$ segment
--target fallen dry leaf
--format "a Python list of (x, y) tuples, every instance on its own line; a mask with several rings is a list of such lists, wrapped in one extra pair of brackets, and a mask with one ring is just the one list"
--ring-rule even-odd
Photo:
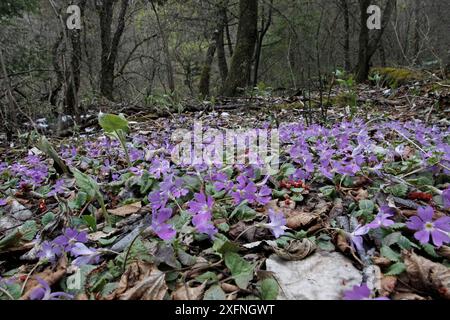
[(46, 269), (40, 273), (35, 275), (29, 279), (25, 287), (24, 293), (20, 300), (28, 300), (31, 293), (34, 289), (41, 287), (40, 283), (35, 279), (40, 278), (47, 282), (49, 286), (51, 286), (58, 282), (67, 272), (68, 262), (66, 257), (62, 256), (59, 260), (57, 264)]
[(202, 285), (195, 287), (191, 287), (186, 283), (181, 284), (181, 285), (172, 295), (173, 300), (200, 300), (204, 292), (206, 285), (206, 280)]
[(109, 300), (117, 299), (121, 300), (162, 300), (167, 292), (168, 288), (165, 282), (165, 274), (159, 270), (152, 264), (139, 261), (131, 264), (122, 276), (117, 289), (111, 294), (104, 299)]
[(310, 207), (306, 206), (300, 210), (287, 206), (282, 206), (282, 202), (278, 204), (276, 200), (270, 202), (266, 207), (266, 212), (268, 209), (272, 209), (276, 211), (283, 212), (287, 220), (286, 226), (294, 230), (299, 228), (306, 227), (314, 223), (322, 215), (329, 212), (332, 204), (321, 199), (313, 199), (317, 202), (312, 203), (310, 200)]
[(306, 239), (292, 241), (286, 248), (281, 249), (277, 247), (273, 247), (275, 254), (281, 258), (288, 261), (297, 261), (302, 260), (311, 254), (315, 251), (317, 247), (315, 243), (305, 238)]
[(142, 206), (141, 202), (138, 202), (130, 204), (114, 209), (109, 209), (108, 212), (114, 215), (118, 216), (125, 217), (129, 215), (133, 214), (139, 211), (142, 207)]
[(221, 283), (221, 287), (225, 293), (232, 293), (240, 290), (240, 288), (234, 285), (226, 283)]
[(448, 246), (441, 246), (438, 250), (437, 248), (437, 253), (441, 256), (449, 260), (450, 260), (450, 247)]
[(406, 268), (406, 272), (409, 277), (409, 281), (411, 286), (417, 289), (425, 291), (429, 290), (447, 299), (450, 299), (450, 268), (444, 266), (444, 265), (431, 261), (412, 252), (404, 252), (403, 255)]
[(392, 296), (392, 300), (428, 300), (423, 297), (419, 295), (415, 294), (411, 292), (402, 292), (400, 293), (396, 293)]
[(386, 297), (390, 295), (394, 292), (397, 282), (397, 277), (393, 276), (383, 276), (381, 280), (381, 286), (380, 295)]

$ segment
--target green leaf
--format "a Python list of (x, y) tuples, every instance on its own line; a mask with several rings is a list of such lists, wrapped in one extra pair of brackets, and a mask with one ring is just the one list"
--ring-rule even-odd
[(86, 215), (82, 216), (82, 218), (85, 223), (91, 230), (95, 232), (97, 229), (97, 225), (95, 217), (91, 215)]
[(384, 257), (385, 257), (391, 261), (396, 262), (398, 262), (400, 259), (401, 255), (393, 250), (389, 247), (385, 246), (383, 246), (380, 251), (381, 255)]
[(214, 272), (208, 271), (196, 277), (195, 280), (201, 283), (203, 283), (206, 281), (211, 281), (216, 282), (218, 281), (218, 277), (217, 276)]
[(213, 286), (212, 286), (205, 292), (203, 300), (225, 300), (226, 298), (225, 292), (222, 289), (219, 285), (215, 285)]
[(225, 255), (225, 264), (230, 271), (236, 283), (240, 288), (245, 289), (247, 288), (249, 283), (253, 278), (253, 274), (254, 266), (245, 260), (236, 253), (232, 252), (227, 252)]
[(10, 233), (0, 240), (0, 250), (3, 249), (11, 247), (13, 247), (19, 243), (22, 238), (23, 235), (22, 234), (17, 228), (16, 230)]
[(373, 213), (375, 206), (373, 202), (374, 201), (368, 200), (363, 200), (359, 201), (359, 206), (360, 210), (364, 210), (364, 211), (369, 213)]
[(41, 219), (41, 224), (45, 226), (54, 221), (56, 216), (55, 215), (53, 212), (47, 212)]
[(225, 254), (228, 252), (237, 252), (240, 250), (239, 246), (232, 242), (226, 239), (222, 239), (218, 237), (214, 240), (213, 246), (213, 250), (221, 255)]
[(291, 199), (292, 200), (296, 202), (302, 202), (304, 199), (303, 195), (299, 194), (298, 195), (292, 196)]
[(241, 205), (243, 206), (239, 206), (239, 208), (233, 216), (235, 216), (238, 220), (243, 221), (250, 221), (255, 219), (256, 215), (256, 211), (248, 206), (249, 205)]
[(262, 279), (260, 286), (261, 296), (262, 300), (276, 300), (278, 296), (279, 291), (279, 287), (277, 281), (273, 278), (267, 278), (263, 280)]
[(92, 199), (96, 197), (99, 192), (99, 187), (97, 183), (88, 175), (83, 173), (78, 170), (73, 168), (72, 171), (73, 171), (77, 186)]
[(78, 210), (83, 208), (83, 207), (86, 203), (88, 199), (88, 195), (85, 192), (81, 191), (80, 190), (74, 200), (69, 202), (69, 207), (73, 210)]
[(329, 198), (332, 199), (336, 196), (336, 191), (335, 187), (331, 186), (323, 186), (325, 187), (321, 187), (319, 190), (324, 196)]
[(61, 174), (67, 174), (70, 172), (69, 169), (64, 161), (60, 158), (58, 154), (52, 146), (45, 136), (42, 136), (39, 141), (38, 144), (38, 148), (48, 156), (53, 159), (54, 163), (53, 165), (58, 173)]
[(120, 115), (99, 113), (98, 121), (103, 130), (108, 133), (112, 133), (121, 130), (125, 132), (129, 131), (129, 126), (128, 122), (125, 117), (121, 114)]
[(406, 268), (405, 264), (401, 262), (398, 262), (389, 267), (386, 274), (387, 275), (393, 276), (402, 274), (406, 269)]
[(27, 220), (19, 229), (19, 230), (22, 235), (22, 240), (28, 241), (32, 241), (37, 233), (38, 231), (37, 223), (33, 220)]
[(422, 244), (422, 246), (425, 252), (431, 256), (431, 257), (435, 258), (439, 258), (440, 256), (436, 253), (435, 248), (433, 245), (426, 243), (428, 244)]
[(396, 184), (398, 185), (391, 186), (386, 188), (386, 191), (394, 196), (402, 198), (403, 197), (405, 197), (408, 191), (408, 186), (404, 184)]

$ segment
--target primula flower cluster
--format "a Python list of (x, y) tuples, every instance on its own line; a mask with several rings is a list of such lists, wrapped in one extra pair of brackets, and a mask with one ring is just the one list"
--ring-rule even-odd
[(430, 242), (430, 236), (433, 243), (436, 247), (441, 247), (441, 246), (450, 242), (449, 231), (450, 233), (450, 217), (443, 217), (436, 220), (433, 219), (434, 211), (432, 207), (428, 206), (423, 208), (419, 208), (417, 212), (419, 214), (416, 216), (412, 216), (407, 223), (407, 227), (412, 230), (416, 231), (414, 236), (420, 243), (425, 244)]
[(41, 247), (37, 254), (41, 261), (47, 261), (53, 263), (55, 263), (60, 256), (65, 252), (75, 258), (72, 262), (73, 265), (80, 266), (88, 264), (96, 264), (100, 262), (101, 256), (101, 252), (93, 248), (89, 248), (84, 244), (88, 241), (86, 232), (80, 232), (75, 229), (69, 228), (64, 230), (63, 234), (59, 236), (52, 241), (44, 241), (41, 245)]

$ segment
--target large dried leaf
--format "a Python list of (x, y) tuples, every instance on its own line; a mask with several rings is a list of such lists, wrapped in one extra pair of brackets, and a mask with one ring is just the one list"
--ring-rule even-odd
[(178, 288), (174, 293), (173, 291), (172, 298), (175, 300), (201, 300), (202, 297), (206, 286), (207, 281), (204, 281), (202, 285), (195, 287), (189, 287), (187, 283), (180, 286)]
[(122, 276), (117, 289), (105, 299), (110, 300), (116, 299), (123, 300), (162, 300), (167, 292), (168, 288), (165, 282), (165, 274), (159, 270), (154, 265), (140, 261), (131, 264)]
[(114, 215), (122, 217), (125, 217), (138, 212), (142, 207), (142, 206), (141, 202), (138, 202), (130, 204), (114, 209), (109, 209), (108, 212)]
[(47, 282), (50, 287), (59, 281), (66, 275), (68, 264), (67, 258), (63, 255), (59, 260), (57, 264), (48, 268), (29, 279), (25, 288), (23, 296), (19, 299), (24, 300), (28, 300), (32, 291), (37, 288), (41, 287), (40, 283), (35, 279), (40, 278)]
[(290, 243), (287, 247), (282, 249), (273, 246), (274, 251), (276, 255), (285, 260), (290, 261), (297, 261), (301, 260), (305, 258), (314, 252), (317, 247), (316, 244), (308, 239), (304, 239), (300, 240), (295, 240)]
[(303, 227), (307, 227), (317, 221), (320, 216), (326, 213), (331, 209), (332, 203), (327, 202), (322, 199), (314, 199), (316, 202), (311, 201), (305, 206), (301, 209), (297, 209), (287, 206), (281, 206), (275, 201), (271, 201), (266, 207), (266, 209), (273, 209), (277, 211), (283, 212), (286, 217), (287, 221), (287, 227), (295, 230)]
[(404, 263), (406, 266), (406, 272), (409, 277), (410, 284), (415, 288), (423, 291), (427, 291), (429, 290), (447, 299), (450, 299), (450, 268), (438, 263), (433, 262), (412, 252), (404, 252)]

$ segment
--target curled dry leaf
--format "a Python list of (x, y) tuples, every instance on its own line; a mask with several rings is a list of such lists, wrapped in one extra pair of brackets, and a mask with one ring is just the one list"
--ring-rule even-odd
[(205, 281), (199, 286), (195, 287), (191, 287), (186, 283), (181, 284), (175, 292), (173, 292), (172, 296), (173, 300), (200, 300), (204, 293), (207, 281)]
[(225, 293), (229, 293), (236, 292), (240, 290), (240, 288), (234, 285), (226, 283), (221, 283), (221, 287)]
[(106, 297), (107, 300), (119, 299), (120, 300), (162, 300), (164, 297), (168, 289), (165, 280), (165, 274), (159, 270), (152, 264), (139, 261), (131, 264), (122, 276), (117, 289), (113, 293)]
[(138, 202), (130, 204), (114, 209), (109, 209), (108, 212), (114, 215), (122, 217), (125, 217), (138, 212), (142, 207), (142, 206), (141, 202)]
[(297, 229), (302, 227), (306, 227), (317, 221), (320, 216), (326, 213), (331, 209), (332, 203), (326, 201), (322, 199), (316, 197), (312, 197), (301, 210), (292, 208), (292, 207), (283, 206), (282, 202), (279, 203), (275, 200), (270, 202), (266, 207), (267, 211), (270, 209), (277, 211), (283, 212), (287, 220), (287, 227), (293, 229)]
[(390, 267), (388, 266), (392, 265), (392, 261), (384, 257), (380, 256), (375, 256), (373, 257), (372, 258), (372, 262), (376, 265), (383, 268)]
[(393, 276), (383, 276), (381, 280), (381, 284), (380, 295), (385, 297), (391, 295), (394, 291), (397, 284), (397, 277)]
[(310, 240), (305, 238), (306, 239), (292, 241), (286, 248), (282, 249), (277, 247), (273, 247), (275, 254), (281, 258), (288, 261), (298, 261), (304, 259), (315, 251), (317, 247), (315, 243)]
[(411, 286), (419, 290), (425, 291), (429, 290), (447, 299), (450, 299), (450, 268), (444, 266), (444, 265), (431, 261), (412, 252), (404, 252), (403, 255), (406, 268), (406, 272), (409, 277), (409, 281)]
[(443, 257), (447, 259), (448, 260), (450, 260), (450, 247), (448, 246), (444, 246), (440, 247), (437, 251), (438, 254)]
[(48, 268), (32, 277), (30, 277), (25, 287), (24, 293), (20, 300), (28, 300), (33, 290), (42, 286), (39, 283), (36, 279), (40, 278), (47, 282), (49, 286), (51, 286), (58, 282), (67, 273), (68, 262), (66, 257), (62, 256), (59, 260), (57, 264)]
[(414, 293), (410, 292), (399, 292), (401, 293), (396, 293), (392, 296), (392, 300), (428, 300), (423, 297)]

